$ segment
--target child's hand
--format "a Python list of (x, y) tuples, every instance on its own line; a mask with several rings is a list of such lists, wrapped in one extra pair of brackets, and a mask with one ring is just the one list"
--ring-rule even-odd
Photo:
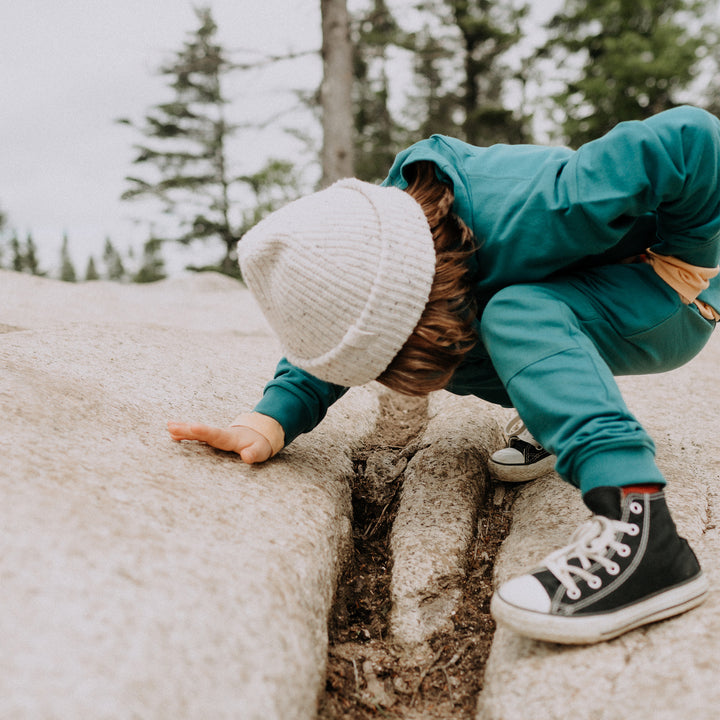
[(262, 462), (268, 459), (272, 453), (270, 442), (260, 433), (250, 428), (242, 426), (233, 426), (225, 428), (220, 428), (201, 424), (172, 422), (168, 422), (167, 427), (172, 439), (176, 441), (187, 440), (192, 440), (204, 442), (218, 449), (238, 453), (243, 461), (249, 464)]

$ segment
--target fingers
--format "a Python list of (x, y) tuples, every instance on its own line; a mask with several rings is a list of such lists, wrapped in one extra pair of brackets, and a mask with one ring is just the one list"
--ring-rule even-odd
[(191, 440), (204, 442), (218, 449), (232, 451), (236, 449), (235, 445), (237, 439), (227, 430), (203, 424), (189, 423), (173, 423), (168, 423), (168, 430), (172, 438), (177, 441), (186, 440)]
[(220, 428), (202, 424), (190, 423), (168, 422), (167, 427), (172, 439), (176, 441), (186, 440), (203, 442), (218, 449), (238, 453), (243, 461), (249, 464), (266, 461), (271, 455), (272, 449), (269, 442), (263, 435), (249, 428), (238, 426), (226, 428)]
[(238, 439), (229, 431), (225, 429), (201, 424), (191, 424), (189, 432), (193, 435), (192, 439), (204, 442), (218, 449), (228, 451), (238, 451), (242, 449), (242, 445), (238, 443)]
[(200, 435), (204, 434), (204, 428), (209, 427), (204, 425), (175, 422), (167, 422), (167, 428), (172, 438), (177, 441), (184, 440), (201, 440)]
[(167, 422), (167, 428), (173, 440), (179, 441), (185, 439), (191, 439), (187, 436), (189, 429), (189, 425), (184, 423), (174, 422)]

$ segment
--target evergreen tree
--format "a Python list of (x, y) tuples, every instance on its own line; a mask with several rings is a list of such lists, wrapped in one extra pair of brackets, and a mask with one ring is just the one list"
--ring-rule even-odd
[[(254, 200), (242, 214), (238, 228), (238, 233), (241, 237), (253, 227), (269, 213), (295, 199), (301, 194), (301, 180), (295, 166), (291, 162), (270, 158), (262, 168), (255, 173), (237, 177), (238, 181), (242, 182), (249, 188)], [(235, 271), (228, 272), (221, 266), (211, 264), (203, 266), (189, 266), (185, 269), (193, 271), (207, 271), (222, 272), (240, 279), (239, 268)]]
[(9, 242), (10, 250), (12, 255), (11, 262), (11, 269), (17, 272), (23, 272), (34, 275), (45, 277), (46, 273), (40, 269), (39, 262), (37, 255), (37, 248), (32, 235), (28, 233), (24, 244), (20, 242), (16, 233), (13, 233)]
[(146, 283), (158, 281), (166, 278), (164, 263), (161, 253), (162, 240), (155, 238), (151, 238), (144, 244), (142, 264), (138, 271), (133, 277), (133, 281), (137, 283)]
[(3, 266), (4, 258), (4, 238), (7, 225), (7, 218), (4, 212), (0, 208), (0, 268), (4, 267)]
[(566, 0), (564, 9), (549, 22), (550, 38), (542, 53), (553, 58), (558, 67), (583, 67), (579, 73), (564, 79), (565, 89), (553, 98), (560, 112), (565, 114), (563, 128), (568, 144), (576, 146), (605, 133), (619, 121), (644, 118), (681, 103), (681, 93), (689, 87), (698, 71), (700, 58), (710, 42), (710, 28), (700, 22), (711, 3), (706, 0)]
[(227, 143), (235, 129), (225, 118), (225, 108), (227, 101), (222, 88), (223, 78), (232, 68), (224, 49), (216, 40), (217, 28), (209, 8), (195, 9), (199, 26), (169, 63), (159, 70), (167, 78), (174, 95), (173, 100), (155, 106), (140, 129), (150, 142), (137, 147), (138, 153), (134, 162), (155, 172), (156, 180), (129, 177), (130, 188), (123, 194), (123, 200), (149, 196), (160, 200), (166, 212), (179, 222), (178, 235), (172, 239), (187, 244), (197, 239), (220, 238), (226, 251), (221, 266), (228, 273), (236, 275), (235, 248), (238, 237), (230, 222), (230, 186), (233, 181), (228, 165)]
[(248, 231), (266, 215), (299, 196), (301, 181), (294, 165), (288, 161), (271, 158), (266, 163), (259, 171), (250, 175), (240, 176), (238, 179), (248, 186), (254, 196), (254, 201), (251, 207), (244, 212), (240, 229), (241, 236)]
[(425, 138), (436, 132), (453, 136), (461, 136), (461, 131), (457, 116), (458, 96), (454, 89), (454, 83), (452, 78), (458, 74), (452, 67), (453, 52), (445, 42), (436, 36), (436, 22), (426, 23), (415, 36), (415, 50), (413, 59), (414, 89), (410, 96), (410, 106), (416, 113), (415, 139)]
[(60, 280), (67, 282), (77, 282), (77, 276), (69, 251), (69, 242), (67, 234), (64, 234), (61, 248), (60, 265)]
[(96, 265), (93, 257), (90, 256), (87, 263), (84, 278), (85, 281), (95, 281), (100, 279), (100, 276), (96, 268)]
[(23, 260), (24, 270), (30, 274), (40, 276), (44, 276), (46, 273), (40, 270), (38, 257), (37, 256), (37, 247), (31, 234), (29, 232), (26, 238), (24, 256)]
[(126, 271), (122, 259), (120, 255), (111, 242), (110, 238), (106, 238), (103, 253), (103, 260), (105, 268), (105, 278), (112, 281), (123, 281), (126, 276)]
[(488, 0), (446, 0), (461, 36), (464, 50), (464, 73), (461, 98), (463, 136), (470, 144), (487, 145), (498, 142), (521, 142), (527, 139), (523, 118), (518, 118), (514, 112), (505, 106), (504, 90), (510, 75), (508, 68), (502, 62), (502, 57), (521, 40), (519, 23), (527, 11), (527, 5), (515, 9), (512, 4)]
[(25, 256), (20, 244), (17, 234), (13, 233), (9, 243), (12, 256), (11, 263), (11, 269), (16, 272), (22, 272), (25, 268)]
[(387, 4), (386, 0), (373, 0), (364, 12), (358, 12), (353, 19), (353, 63), (354, 67), (353, 98), (355, 134), (355, 164), (357, 177), (372, 182), (384, 179), (397, 151), (406, 143), (408, 133), (392, 115), (389, 105), (391, 90), (392, 57), (395, 51), (412, 47), (413, 38), (401, 28)]
[(528, 11), (527, 4), (504, 3), (497, 0), (426, 0), (417, 6), (432, 18), (417, 36), (415, 70), (420, 91), (412, 100), (415, 118), (419, 104), (426, 108), (419, 130), (423, 136), (436, 132), (452, 135), (478, 145), (487, 145), (499, 142), (525, 142), (529, 140), (527, 119), (507, 105), (506, 91), (513, 74), (505, 60), (506, 56), (522, 39), (521, 23)]

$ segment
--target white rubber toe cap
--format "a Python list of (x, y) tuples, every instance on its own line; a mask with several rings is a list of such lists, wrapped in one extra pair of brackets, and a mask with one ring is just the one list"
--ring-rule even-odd
[(514, 606), (535, 612), (548, 613), (551, 607), (551, 600), (542, 584), (533, 575), (525, 575), (509, 580), (498, 589), (497, 593), (503, 601)]
[(525, 461), (523, 454), (515, 448), (506, 447), (506, 448), (501, 449), (492, 454), (492, 460), (498, 463), (508, 465), (523, 465)]

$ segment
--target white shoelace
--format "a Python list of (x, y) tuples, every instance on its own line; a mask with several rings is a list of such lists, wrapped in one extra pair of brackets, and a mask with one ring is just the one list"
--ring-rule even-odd
[[(601, 579), (588, 570), (595, 563), (603, 566), (609, 575), (618, 575), (621, 567), (607, 556), (609, 550), (614, 550), (622, 557), (628, 557), (631, 548), (618, 540), (618, 533), (625, 533), (633, 536), (638, 534), (640, 528), (635, 524), (612, 520), (602, 516), (595, 516), (575, 530), (569, 544), (546, 557), (543, 563), (565, 588), (570, 599), (577, 600), (581, 594), (576, 582), (579, 578), (585, 580), (592, 589), (598, 589), (602, 583)], [(571, 559), (579, 561), (580, 565), (570, 564)]]
[(517, 437), (518, 439), (528, 443), (539, 449), (542, 447), (527, 429), (524, 423), (519, 415), (517, 415), (509, 421), (506, 427), (505, 431), (508, 438)]

